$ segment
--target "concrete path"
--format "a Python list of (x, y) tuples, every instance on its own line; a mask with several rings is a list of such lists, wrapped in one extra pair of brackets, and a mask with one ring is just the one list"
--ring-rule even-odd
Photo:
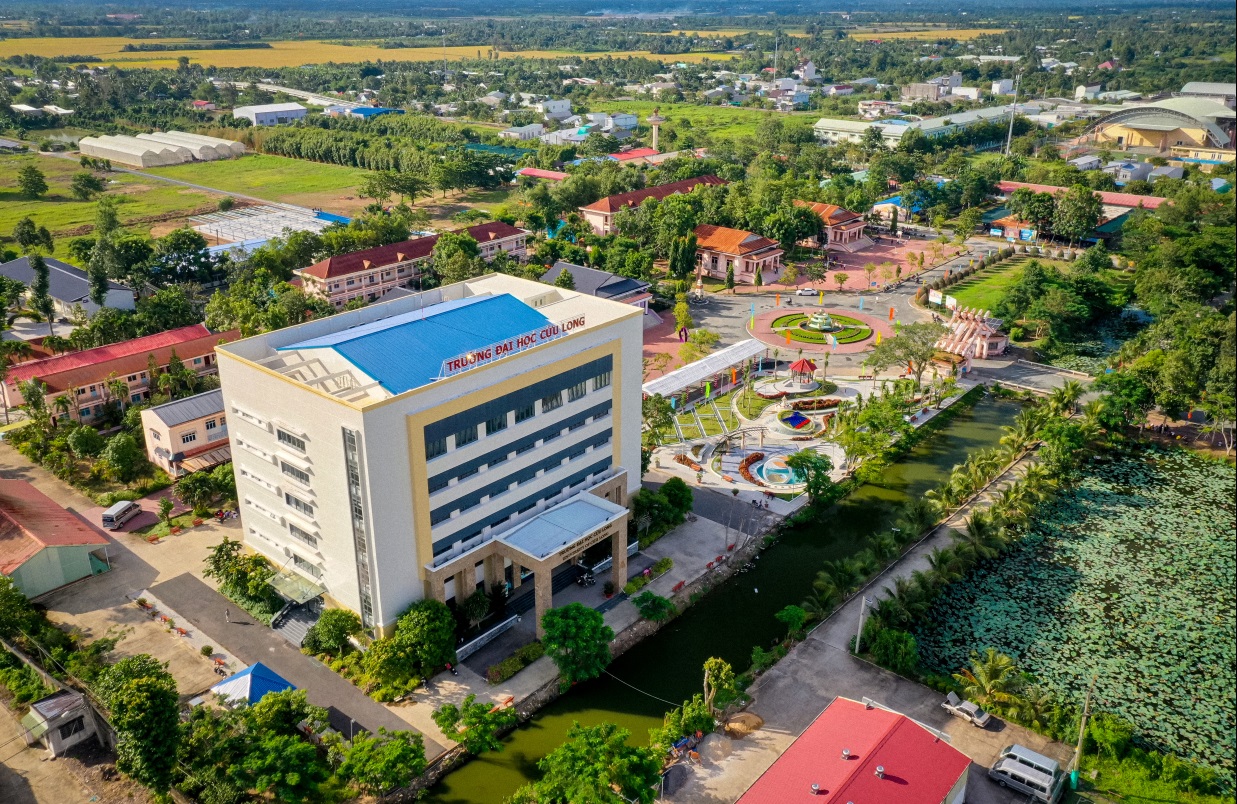
[(977, 500), (951, 517), (815, 629), (780, 662), (760, 677), (747, 692), (755, 699), (748, 709), (766, 722), (757, 735), (734, 743), (735, 753), (722, 763), (693, 769), (692, 779), (672, 800), (705, 804), (736, 801), (835, 697), (868, 698), (950, 735), (951, 743), (973, 760), (967, 802), (1002, 804), (1019, 800), (987, 780), (986, 771), (1004, 746), (1016, 742), (1065, 760), (1070, 749), (1021, 727), (995, 720), (983, 731), (950, 716), (939, 706), (943, 696), (931, 689), (850, 655), (849, 645), (857, 630), (861, 598), (878, 599), (899, 579), (929, 568), (927, 558), (933, 549), (950, 544), (950, 529), (963, 527), (972, 505), (983, 504), (1024, 471), (1022, 462), (993, 481)]
[(1018, 359), (1006, 358), (973, 361), (972, 375), (983, 380), (996, 380), (1006, 384), (1042, 393), (1049, 393), (1072, 380), (1087, 385), (1094, 381), (1092, 377), (1083, 373)]
[[(247, 665), (260, 661), (301, 689), (306, 689), (310, 702), (328, 709), (332, 726), (346, 737), (353, 728), (376, 732), (381, 727), (391, 730), (408, 730), (408, 724), (366, 695), (358, 688), (319, 662), (300, 653), (286, 640), (246, 614), (234, 603), (191, 574), (186, 573), (149, 588), (151, 593), (176, 611), (197, 629)], [(444, 750), (438, 742), (426, 738), (426, 755), (432, 759)], [(227, 610), (231, 623), (224, 619)]]

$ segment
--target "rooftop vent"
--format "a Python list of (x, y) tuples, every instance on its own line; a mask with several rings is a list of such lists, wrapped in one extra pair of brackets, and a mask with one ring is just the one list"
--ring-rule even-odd
[(877, 766), (875, 770), (875, 775), (879, 778), (883, 779), (885, 774), (885, 770), (884, 766)]
[(844, 760), (849, 760), (851, 752), (849, 748), (842, 749), (841, 758)]
[(812, 783), (810, 789), (812, 795), (820, 795), (820, 785), (816, 783)]

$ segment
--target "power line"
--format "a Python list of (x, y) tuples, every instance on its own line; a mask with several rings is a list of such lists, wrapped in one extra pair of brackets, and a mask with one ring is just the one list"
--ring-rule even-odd
[(632, 689), (658, 701), (666, 703), (677, 708), (683, 704), (680, 702), (673, 702), (652, 694), (637, 687), (619, 678), (606, 670), (602, 670), (606, 675)]

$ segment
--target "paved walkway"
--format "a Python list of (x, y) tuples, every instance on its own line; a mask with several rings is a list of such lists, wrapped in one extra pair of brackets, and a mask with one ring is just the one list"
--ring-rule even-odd
[[(990, 766), (1003, 746), (1016, 742), (1065, 760), (1070, 749), (1010, 723), (996, 722), (983, 731), (954, 718), (939, 707), (943, 696), (927, 687), (884, 670), (849, 654), (849, 643), (857, 630), (861, 597), (876, 599), (893, 587), (895, 580), (929, 568), (928, 554), (952, 541), (948, 531), (962, 527), (973, 503), (957, 513), (882, 573), (860, 594), (841, 606), (781, 661), (763, 675), (747, 691), (754, 699), (748, 710), (762, 717), (766, 725), (754, 736), (734, 743), (735, 753), (724, 762), (695, 769), (690, 781), (672, 800), (705, 804), (736, 801), (835, 697), (871, 699), (949, 734), (953, 745), (973, 760), (967, 801), (1000, 803), (1015, 801), (988, 781), (983, 768)], [(982, 505), (1023, 471), (1020, 463), (993, 482), (977, 501)]]
[[(151, 593), (176, 611), (197, 629), (246, 665), (261, 661), (300, 689), (306, 689), (310, 702), (328, 709), (332, 727), (346, 736), (354, 726), (376, 733), (380, 726), (392, 730), (408, 730), (407, 723), (367, 696), (357, 687), (317, 661), (303, 655), (282, 637), (247, 615), (237, 606), (192, 574), (186, 573), (149, 588)], [(427, 736), (425, 753), (432, 759), (444, 750), (442, 745)], [(225, 620), (225, 611), (229, 611), (231, 623)]]

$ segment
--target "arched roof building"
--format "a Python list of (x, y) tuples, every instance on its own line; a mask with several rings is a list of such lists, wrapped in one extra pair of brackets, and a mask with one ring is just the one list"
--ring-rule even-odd
[(1124, 107), (1101, 118), (1094, 123), (1091, 130), (1097, 144), (1113, 144), (1120, 148), (1142, 148), (1167, 153), (1173, 146), (1232, 147), (1237, 112), (1218, 102), (1202, 98), (1179, 97), (1150, 103)]

